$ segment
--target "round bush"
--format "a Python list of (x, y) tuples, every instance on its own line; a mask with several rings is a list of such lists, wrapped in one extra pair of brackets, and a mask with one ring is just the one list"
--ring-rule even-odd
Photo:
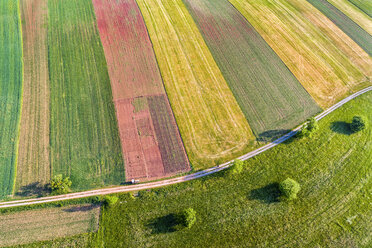
[(352, 132), (358, 132), (364, 129), (365, 129), (366, 125), (366, 121), (364, 117), (358, 116), (354, 116), (351, 125), (350, 123), (350, 128)]
[(282, 194), (286, 199), (291, 200), (297, 198), (297, 194), (300, 190), (300, 186), (295, 180), (288, 178), (287, 179), (283, 181), (279, 184), (279, 188)]
[(180, 214), (179, 221), (182, 225), (188, 228), (191, 228), (196, 221), (196, 212), (193, 208), (190, 208), (186, 209)]
[(110, 207), (116, 204), (118, 200), (118, 197), (114, 196), (105, 196), (104, 198), (104, 202), (106, 206)]
[(228, 171), (229, 175), (235, 175), (240, 174), (243, 170), (244, 162), (238, 159), (234, 161), (232, 166), (230, 167)]

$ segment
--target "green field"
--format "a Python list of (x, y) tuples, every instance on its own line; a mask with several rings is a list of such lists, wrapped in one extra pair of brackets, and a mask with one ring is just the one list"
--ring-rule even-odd
[(50, 126), (50, 158), (53, 175), (62, 174), (70, 176), (73, 183), (73, 189), (80, 190), (114, 184), (118, 184), (124, 181), (124, 169), (120, 141), (107, 68), (102, 46), (96, 24), (92, 2), (88, 0), (48, 0), (48, 39), (50, 83), (50, 111), (51, 115)]
[(364, 12), (371, 17), (372, 17), (372, 1), (368, 0), (347, 0), (356, 6)]
[(19, 1), (11, 0), (1, 0), (0, 3), (0, 117), (0, 199), (12, 194), (16, 170), (19, 129), (19, 124), (22, 105), (22, 90), (23, 74), (22, 51), (22, 39), (19, 6)]
[(279, 57), (245, 18), (226, 0), (183, 0), (195, 21), (207, 44), (215, 60), (231, 89), (257, 138), (261, 138), (284, 132), (300, 123), (310, 116), (320, 111), (319, 107)]
[(325, 0), (306, 0), (318, 9), (326, 16), (331, 20), (342, 30), (349, 36), (361, 47), (372, 57), (372, 36), (368, 32), (363, 29), (351, 19), (327, 1)]
[[(372, 173), (371, 161), (372, 157), (372, 93), (369, 92), (346, 104), (319, 122), (320, 129), (312, 138), (292, 139), (247, 161), (241, 174), (231, 178), (223, 173), (206, 178), (147, 192), (140, 192), (139, 197), (134, 200), (123, 194), (118, 205), (110, 209), (103, 209), (98, 234), (91, 236), (83, 235), (67, 239), (42, 243), (46, 247), (68, 246), (78, 242), (81, 247), (258, 247), (368, 247), (372, 242), (370, 217), (372, 213), (371, 205)], [(292, 202), (279, 202), (277, 183), (290, 176), (301, 184), (301, 190), (297, 199)], [(193, 207), (197, 212), (197, 223), (190, 229), (176, 231), (172, 229), (174, 214), (187, 207)], [(348, 125), (354, 115), (363, 115), (369, 118), (367, 130), (351, 135)], [(41, 243), (36, 243), (25, 247), (39, 247)]]

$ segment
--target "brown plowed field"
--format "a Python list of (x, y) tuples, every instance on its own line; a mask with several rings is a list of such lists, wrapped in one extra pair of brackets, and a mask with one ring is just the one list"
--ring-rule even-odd
[(80, 234), (81, 233), (94, 232), (98, 229), (100, 210), (99, 206), (89, 205), (77, 205), (59, 208), (46, 208), (34, 210), (24, 211), (6, 214), (0, 214), (0, 247), (7, 246), (27, 244), (33, 242), (53, 239)]
[[(104, 49), (110, 77), (118, 122), (126, 171), (126, 180), (137, 179), (146, 180), (160, 178), (189, 170), (190, 168), (184, 147), (171, 109), (168, 101), (152, 47), (143, 19), (137, 5), (134, 0), (93, 0), (99, 31)], [(157, 108), (159, 101), (153, 101), (159, 97), (161, 108)], [(177, 156), (172, 159), (172, 155)]]
[(19, 154), (17, 167), (16, 186), (16, 190), (22, 190), (22, 187), (37, 183), (43, 184), (49, 182), (50, 178), (49, 143), (49, 92), (47, 42), (47, 0), (20, 0), (23, 35), (24, 80), (23, 107), (22, 113), (20, 133)]
[(177, 131), (174, 127), (176, 124), (173, 118), (169, 114), (171, 111), (170, 107), (167, 101), (166, 96), (162, 95), (148, 97), (150, 112), (156, 135), (158, 140), (160, 152), (162, 157), (165, 173), (170, 174), (182, 171), (186, 171), (187, 167), (186, 169), (183, 165), (187, 163), (187, 159), (184, 155), (184, 152), (181, 146), (177, 145), (181, 142), (179, 139), (179, 135)]

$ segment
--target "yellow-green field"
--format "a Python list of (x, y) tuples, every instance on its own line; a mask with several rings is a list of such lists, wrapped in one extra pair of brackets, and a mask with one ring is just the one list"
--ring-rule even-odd
[(190, 160), (195, 169), (208, 167), (215, 163), (229, 159), (247, 150), (250, 142), (253, 138), (252, 132), (246, 120), (228, 86), (216, 64), (196, 25), (181, 0), (137, 0), (145, 20), (168, 95)]
[(330, 106), (355, 90), (370, 84), (368, 77), (372, 76), (371, 67), (372, 60), (367, 53), (363, 50), (349, 37), (319, 11), (309, 3), (305, 1), (295, 0), (279, 0), (274, 3), (267, 0), (258, 0), (254, 1), (242, 0), (229, 0), (247, 19), (263, 37), (295, 75), (305, 88), (323, 108)]

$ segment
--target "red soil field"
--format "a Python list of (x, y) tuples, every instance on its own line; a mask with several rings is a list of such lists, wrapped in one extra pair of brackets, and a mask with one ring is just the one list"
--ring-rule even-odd
[(171, 109), (168, 101), (152, 47), (140, 10), (134, 0), (93, 0), (98, 26), (106, 58), (115, 103), (125, 165), (127, 181), (134, 179), (148, 180), (172, 175), (189, 170), (190, 168), (186, 153)]

